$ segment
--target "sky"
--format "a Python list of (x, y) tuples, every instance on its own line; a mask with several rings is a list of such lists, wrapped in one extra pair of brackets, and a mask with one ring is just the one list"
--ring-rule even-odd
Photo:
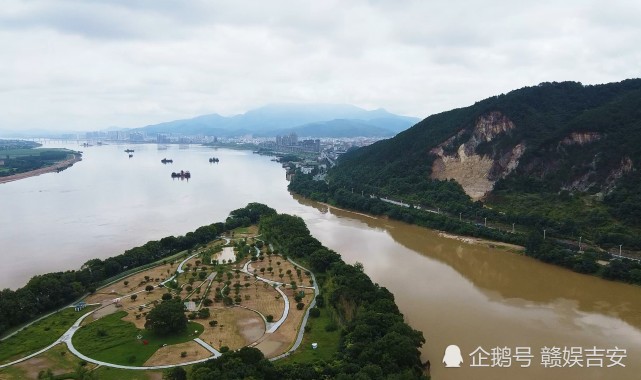
[(97, 130), (109, 127), (135, 127), (210, 113), (233, 115), (271, 103), (346, 103), (369, 109), (384, 108), (391, 112), (421, 118), (446, 110), (467, 106), (481, 99), (544, 82), (573, 80), (587, 84), (608, 83), (641, 76), (641, 1), (543, 0), (539, 1), (461, 0), (435, 1), (388, 0), (258, 1), (172, 0), (3, 0), (0, 12), (0, 131), (51, 130)]

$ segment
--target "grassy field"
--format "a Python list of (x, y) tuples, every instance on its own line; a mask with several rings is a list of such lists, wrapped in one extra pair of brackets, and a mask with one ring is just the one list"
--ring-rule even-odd
[(29, 156), (34, 156), (39, 155), (43, 153), (56, 152), (67, 152), (71, 153), (71, 151), (66, 149), (60, 148), (43, 148), (41, 149), (20, 149), (4, 150), (0, 151), (0, 158), (6, 158), (8, 155), (10, 159), (11, 158)]
[[(76, 357), (69, 352), (65, 344), (59, 344), (51, 349), (25, 362), (5, 368), (0, 370), (0, 380), (8, 380), (35, 379), (41, 371), (45, 372), (48, 368), (55, 374), (57, 379), (75, 379), (81, 360)], [(87, 363), (84, 370), (90, 371), (95, 367), (92, 363)]]
[[(297, 362), (300, 363), (311, 363), (320, 360), (329, 361), (338, 350), (340, 338), (340, 327), (332, 331), (326, 331), (326, 326), (333, 324), (330, 309), (327, 307), (321, 309), (321, 315), (317, 318), (309, 318), (307, 324), (312, 329), (308, 332), (305, 332), (302, 343), (296, 351), (288, 357), (275, 362), (277, 364), (284, 364)], [(318, 343), (318, 348), (314, 350), (311, 346), (312, 343)]]
[[(167, 337), (159, 337), (150, 332), (136, 328), (134, 324), (120, 319), (128, 313), (122, 311), (106, 316), (79, 329), (73, 337), (73, 345), (82, 353), (92, 358), (103, 361), (122, 365), (141, 366), (161, 347), (165, 344), (170, 345), (189, 341), (199, 336), (204, 330), (203, 326), (194, 322), (189, 322), (186, 332), (179, 335)], [(142, 336), (141, 340), (136, 339), (138, 335)], [(142, 341), (147, 341), (146, 346)]]
[(75, 312), (73, 308), (67, 308), (29, 326), (15, 335), (0, 343), (0, 363), (5, 363), (18, 358), (23, 357), (49, 345), (57, 339), (81, 316), (92, 309), (92, 307), (88, 307), (79, 312)]
[(94, 371), (96, 378), (102, 380), (121, 380), (125, 379), (130, 380), (145, 380), (158, 379), (162, 377), (162, 371), (132, 370), (126, 370), (114, 368), (104, 367), (100, 367)]

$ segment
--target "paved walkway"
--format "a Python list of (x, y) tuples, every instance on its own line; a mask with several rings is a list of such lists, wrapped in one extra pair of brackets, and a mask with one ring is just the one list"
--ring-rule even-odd
[[(299, 329), (296, 340), (291, 348), (286, 352), (268, 360), (273, 361), (289, 356), (292, 352), (296, 351), (302, 342), (304, 334), (304, 328), (308, 320), (310, 311), (315, 306), (316, 302), (316, 296), (320, 294), (316, 280), (313, 272), (310, 271), (312, 279), (314, 282), (314, 297), (309, 306), (304, 316)], [(289, 262), (305, 271), (309, 271), (289, 258), (288, 259)]]
[(194, 341), (202, 346), (210, 352), (212, 353), (214, 358), (217, 358), (221, 356), (222, 354), (204, 341), (199, 338), (195, 338)]
[[(61, 343), (65, 343), (70, 351), (79, 358), (93, 364), (114, 368), (129, 370), (153, 370), (164, 369), (200, 363), (216, 358), (222, 355), (221, 353), (199, 338), (193, 340), (213, 354), (210, 357), (194, 361), (176, 364), (153, 366), (129, 366), (110, 363), (97, 360), (89, 357), (79, 352), (74, 346), (72, 342), (73, 335), (79, 329), (82, 322), (85, 318), (101, 308), (99, 308), (83, 315), (57, 340), (48, 346), (27, 356), (5, 364), (0, 365), (1, 369), (30, 359), (43, 353)], [(314, 274), (310, 271), (314, 284), (314, 297), (304, 316), (294, 345), (285, 353), (268, 360), (274, 361), (290, 355), (294, 351), (299, 347), (302, 341), (304, 333), (304, 327), (307, 322), (311, 308), (315, 306), (316, 300), (316, 296), (320, 293), (318, 287)], [(284, 284), (257, 276), (262, 281), (272, 284), (277, 284), (276, 289), (281, 295), (285, 302), (285, 309), (281, 318), (276, 323), (266, 324), (267, 329), (265, 333), (274, 333), (284, 322), (289, 312), (290, 305), (288, 298), (279, 287)], [(184, 272), (182, 269), (183, 264), (198, 254), (196, 253), (186, 258), (178, 267), (178, 273)], [(247, 274), (252, 275), (247, 269), (250, 262), (249, 260), (241, 271)], [(305, 271), (309, 271), (289, 258), (289, 262)], [(211, 281), (215, 276), (215, 272), (208, 277), (211, 287)], [(34, 323), (41, 319), (46, 318), (49, 314), (31, 323)], [(273, 249), (270, 243), (270, 249)], [(164, 282), (170, 281), (170, 278)]]
[[(279, 320), (275, 322), (271, 323), (267, 322), (267, 328), (266, 333), (272, 333), (276, 331), (285, 321), (289, 313), (290, 305), (288, 297), (285, 294), (280, 288), (285, 283), (270, 280), (256, 275), (256, 279), (262, 281), (271, 285), (275, 285), (275, 291), (279, 292), (285, 303), (285, 308), (283, 314)], [(252, 261), (248, 260), (240, 271), (246, 274), (253, 276), (255, 274), (249, 273), (248, 267), (251, 262)]]

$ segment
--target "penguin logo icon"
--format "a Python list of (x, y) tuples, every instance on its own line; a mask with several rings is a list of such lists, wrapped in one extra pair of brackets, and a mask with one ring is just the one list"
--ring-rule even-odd
[(461, 363), (463, 363), (463, 360), (460, 349), (457, 345), (450, 345), (446, 348), (443, 360), (443, 364), (444, 362), (446, 368), (459, 368)]

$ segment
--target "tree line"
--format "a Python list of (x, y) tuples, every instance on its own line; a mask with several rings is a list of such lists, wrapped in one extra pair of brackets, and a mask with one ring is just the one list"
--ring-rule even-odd
[(221, 234), (239, 227), (246, 227), (257, 223), (261, 215), (276, 214), (275, 210), (259, 203), (250, 203), (245, 207), (232, 211), (226, 221), (200, 227), (194, 231), (178, 237), (172, 236), (150, 241), (141, 246), (126, 250), (123, 254), (105, 259), (92, 259), (83, 264), (81, 269), (33, 276), (24, 287), (15, 290), (5, 289), (0, 292), (0, 334), (48, 312), (55, 310), (76, 300), (85, 294), (95, 292), (96, 288), (112, 277), (135, 268), (162, 260), (183, 251), (193, 249), (214, 239)]
[(301, 218), (284, 214), (270, 214), (260, 219), (260, 232), (266, 240), (271, 242), (282, 254), (307, 264), (315, 274), (322, 292), (317, 298), (318, 308), (330, 307), (337, 312), (341, 330), (341, 338), (338, 352), (328, 362), (296, 363), (276, 366), (266, 360), (261, 352), (254, 348), (244, 348), (237, 352), (226, 353), (221, 358), (195, 365), (189, 375), (191, 380), (253, 378), (258, 379), (412, 379), (425, 379), (422, 368), (419, 349), (425, 341), (422, 333), (413, 329), (405, 322), (394, 301), (393, 295), (385, 288), (373, 283), (363, 271), (363, 266), (346, 264), (337, 253), (328, 249), (312, 236)]
[[(363, 195), (358, 191), (352, 192), (336, 183), (328, 184), (322, 181), (313, 181), (312, 176), (297, 172), (290, 183), (289, 190), (311, 199), (332, 204), (339, 207), (365, 212), (373, 215), (382, 216), (412, 224), (462, 235), (488, 239), (524, 246), (526, 255), (548, 263), (558, 265), (580, 273), (596, 275), (607, 279), (637, 284), (641, 285), (641, 263), (635, 260), (614, 258), (606, 252), (587, 251), (583, 253), (578, 253), (576, 247), (572, 247), (562, 241), (549, 237), (545, 240), (539, 231), (551, 226), (568, 234), (577, 235), (579, 230), (577, 224), (571, 220), (560, 223), (546, 223), (535, 216), (526, 214), (517, 215), (500, 213), (495, 210), (485, 208), (479, 203), (472, 204), (458, 215), (450, 215), (427, 212), (410, 207), (403, 207), (384, 202), (377, 198), (371, 198), (367, 194)], [(514, 222), (537, 227), (529, 233), (511, 233), (504, 230), (489, 228), (462, 220), (458, 217), (478, 220), (486, 217), (492, 220), (507, 223)], [(602, 242), (606, 235), (598, 235), (596, 243)], [(603, 266), (598, 264), (598, 260), (609, 261), (608, 265)], [(633, 240), (622, 240), (629, 243)]]

